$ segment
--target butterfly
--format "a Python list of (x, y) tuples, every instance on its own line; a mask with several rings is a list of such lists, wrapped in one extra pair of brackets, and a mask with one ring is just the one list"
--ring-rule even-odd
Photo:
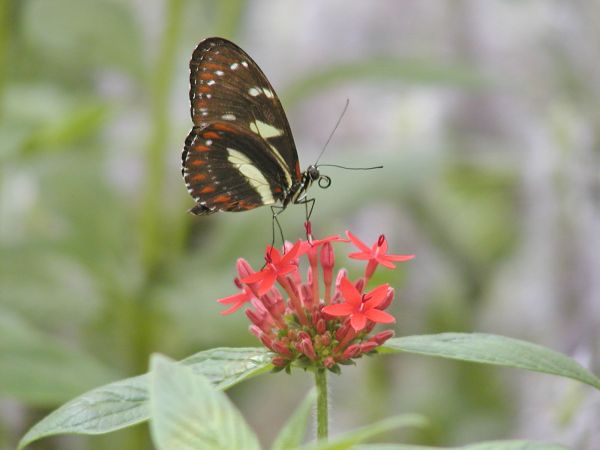
[(190, 98), (193, 127), (186, 139), (182, 157), (182, 172), (188, 191), (197, 204), (189, 210), (195, 215), (206, 215), (221, 211), (246, 211), (265, 205), (271, 205), (274, 216), (291, 204), (310, 204), (311, 210), (315, 199), (307, 199), (306, 192), (317, 179), (321, 187), (329, 187), (330, 178), (320, 174), (316, 165), (311, 165), (302, 173), (300, 169), (298, 155), (289, 124), (279, 98), (263, 72), (250, 56), (235, 44), (223, 38), (213, 37), (201, 41), (194, 51), (190, 63)]

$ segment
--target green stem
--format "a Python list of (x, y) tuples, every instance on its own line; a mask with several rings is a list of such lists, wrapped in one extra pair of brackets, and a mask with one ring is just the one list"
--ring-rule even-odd
[(327, 440), (328, 436), (328, 399), (327, 376), (327, 371), (322, 369), (315, 371), (315, 381), (317, 392), (317, 440)]
[(183, 14), (183, 0), (169, 0), (166, 6), (165, 25), (161, 40), (159, 53), (154, 66), (151, 70), (150, 88), (151, 104), (151, 131), (146, 146), (146, 168), (144, 194), (142, 205), (141, 230), (143, 262), (147, 273), (153, 278), (161, 262), (166, 245), (163, 227), (164, 223), (161, 212), (164, 206), (163, 190), (166, 176), (166, 169), (165, 158), (170, 129), (168, 108), (170, 93), (175, 66), (176, 53), (181, 27), (181, 18)]
[[(0, 0), (0, 99), (3, 93), (7, 76), (7, 65), (8, 57), (7, 59), (9, 32), (9, 2), (6, 0)], [(0, 109), (0, 117), (4, 111)]]

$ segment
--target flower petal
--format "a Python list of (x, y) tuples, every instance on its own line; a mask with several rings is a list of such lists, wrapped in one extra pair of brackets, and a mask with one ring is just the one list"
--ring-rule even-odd
[(348, 256), (349, 258), (363, 260), (368, 260), (372, 257), (370, 253), (356, 252), (352, 253), (351, 252)]
[(385, 284), (379, 286), (375, 288), (366, 295), (367, 300), (365, 302), (365, 310), (374, 308), (380, 305), (386, 297), (389, 289), (389, 284)]
[(353, 313), (356, 309), (347, 303), (339, 303), (335, 304), (326, 306), (321, 310), (325, 313), (334, 316), (347, 316)]
[(362, 302), (362, 297), (360, 293), (347, 277), (343, 277), (340, 283), (339, 289), (342, 295), (346, 302), (356, 307), (360, 306)]
[(250, 299), (250, 296), (247, 295), (245, 291), (241, 293), (235, 294), (224, 298), (218, 299), (217, 302), (223, 304), (229, 304), (237, 302), (241, 300), (242, 301), (246, 301)]
[(389, 262), (385, 256), (380, 256), (376, 259), (378, 263), (387, 268), (391, 269), (395, 269), (396, 267), (393, 263)]
[(397, 320), (390, 314), (386, 312), (376, 309), (369, 309), (371, 310), (365, 311), (364, 315), (370, 320), (374, 322), (381, 323), (393, 323)]
[(267, 270), (263, 279), (258, 289), (258, 295), (262, 295), (269, 291), (274, 284), (277, 279), (277, 272), (274, 270)]
[(293, 260), (296, 256), (300, 248), (301, 242), (299, 239), (288, 252), (286, 252), (279, 262), (278, 265), (284, 265), (289, 263), (289, 261)]
[(364, 243), (355, 236), (349, 231), (347, 229), (346, 233), (348, 237), (352, 242), (357, 247), (364, 252), (369, 253), (371, 252), (371, 249)]
[(260, 282), (266, 277), (269, 270), (268, 268), (267, 268), (257, 272), (240, 279), (239, 281), (246, 284), (250, 284)]
[(367, 317), (362, 313), (356, 313), (352, 315), (350, 320), (350, 324), (354, 330), (358, 332), (365, 328), (365, 327), (367, 323)]
[(385, 259), (392, 261), (399, 261), (399, 262), (411, 260), (416, 257), (415, 256), (414, 254), (408, 254), (404, 255), (385, 255)]
[(244, 292), (236, 294), (223, 298), (216, 300), (222, 304), (232, 304), (232, 306), (225, 310), (220, 312), (221, 315), (227, 315), (233, 313), (239, 309), (247, 302), (253, 297), (249, 292), (245, 291)]

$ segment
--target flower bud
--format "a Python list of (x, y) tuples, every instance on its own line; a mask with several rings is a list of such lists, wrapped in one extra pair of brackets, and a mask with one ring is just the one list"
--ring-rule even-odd
[(390, 287), (385, 298), (379, 306), (377, 306), (377, 309), (382, 310), (384, 310), (388, 308), (392, 302), (394, 298), (394, 288)]
[(259, 327), (255, 325), (251, 325), (249, 328), (249, 331), (258, 338), (260, 339), (260, 338), (264, 333)]
[(331, 343), (331, 334), (328, 332), (322, 333), (324, 334), (319, 335), (321, 340), (321, 344), (324, 346), (329, 346)]
[(360, 352), (363, 353), (367, 353), (375, 349), (379, 344), (376, 342), (368, 341), (360, 344)]
[(335, 258), (332, 246), (330, 242), (326, 242), (322, 245), (321, 252), (321, 264), (324, 269), (332, 269), (335, 264)]
[(264, 322), (264, 316), (255, 310), (247, 309), (245, 313), (247, 317), (254, 325), (254, 326), (261, 327)]
[(315, 326), (316, 330), (319, 335), (323, 335), (326, 331), (327, 329), (325, 320), (322, 318), (318, 318), (320, 319), (316, 320), (316, 324)]
[(306, 355), (307, 357), (313, 361), (317, 358), (314, 348), (310, 339), (304, 339), (300, 342), (300, 346), (302, 353)]
[(275, 351), (275, 349), (273, 347), (273, 342), (271, 338), (264, 333), (262, 333), (259, 338), (262, 344), (269, 349), (273, 351)]
[(240, 278), (245, 278), (255, 273), (255, 272), (250, 265), (245, 259), (241, 258), (240, 257), (237, 261), (236, 266), (239, 277)]
[(346, 269), (343, 268), (338, 271), (336, 278), (335, 286), (336, 290), (339, 290), (339, 288), (341, 281), (343, 278), (347, 278), (348, 273)]
[(284, 367), (288, 364), (288, 360), (280, 356), (276, 356), (272, 358), (271, 362), (274, 366), (279, 367)]
[(287, 357), (291, 357), (292, 354), (286, 345), (279, 341), (274, 341), (273, 344), (273, 350), (277, 353)]
[(365, 278), (359, 278), (354, 284), (358, 292), (362, 293), (364, 289), (365, 283)]
[(345, 349), (342, 355), (342, 360), (350, 359), (355, 357), (359, 355), (361, 353), (361, 349), (360, 345), (356, 344), (352, 344)]
[(370, 338), (370, 341), (374, 341), (375, 342), (379, 345), (381, 345), (387, 341), (389, 339), (395, 335), (393, 334), (395, 334), (393, 330), (387, 330), (380, 332)]
[(310, 335), (305, 331), (300, 331), (299, 333), (298, 331), (297, 338), (300, 340), (310, 340)]
[(329, 356), (323, 360), (323, 365), (328, 369), (334, 366), (336, 363), (333, 357)]

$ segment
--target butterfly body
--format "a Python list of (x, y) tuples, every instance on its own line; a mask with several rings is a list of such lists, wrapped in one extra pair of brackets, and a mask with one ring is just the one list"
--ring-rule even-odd
[(220, 211), (244, 211), (265, 205), (279, 205), (282, 209), (290, 204), (306, 202), (306, 190), (320, 177), (317, 167), (313, 165), (301, 173), (293, 136), (282, 106), (271, 84), (256, 63), (238, 46), (222, 38), (209, 38), (199, 43), (193, 54), (190, 63), (190, 92), (191, 114), (194, 126), (187, 137), (182, 155), (182, 171), (186, 185), (196, 204), (190, 211), (195, 214), (204, 215)]

